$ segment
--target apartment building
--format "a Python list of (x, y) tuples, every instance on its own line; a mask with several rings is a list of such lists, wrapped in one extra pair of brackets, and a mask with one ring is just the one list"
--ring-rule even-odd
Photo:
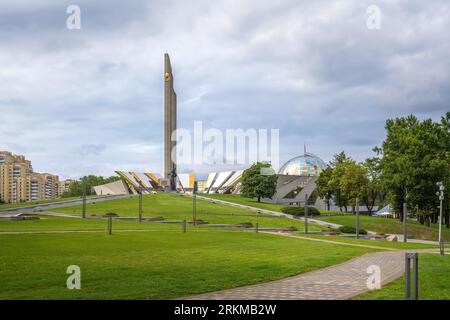
[(59, 181), (58, 186), (58, 197), (60, 197), (62, 196), (64, 192), (68, 192), (71, 184), (75, 182), (76, 180), (71, 179), (67, 179), (65, 180)]
[(26, 160), (24, 156), (13, 154), (7, 151), (0, 151), (0, 200), (5, 203), (17, 203), (29, 201), (46, 200), (57, 198), (59, 195), (59, 180), (58, 176), (47, 173), (37, 173), (33, 171), (30, 161)]

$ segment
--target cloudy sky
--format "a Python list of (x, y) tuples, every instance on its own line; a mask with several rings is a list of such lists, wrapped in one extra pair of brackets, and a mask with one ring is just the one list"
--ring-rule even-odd
[[(305, 141), (309, 150), (327, 161), (342, 149), (359, 161), (373, 154), (371, 149), (383, 140), (385, 119), (415, 113), (418, 117), (438, 119), (450, 108), (450, 1), (395, 0), (381, 1), (348, 0), (342, 1), (259, 0), (181, 1), (3, 0), (0, 4), (0, 149), (26, 155), (36, 171), (56, 173), (63, 177), (77, 177), (89, 173), (112, 175), (114, 169), (162, 171), (163, 55), (167, 51), (171, 55), (178, 101), (178, 126), (191, 129), (195, 120), (202, 120), (205, 128), (280, 129), (280, 162), (302, 153)], [(70, 30), (66, 28), (67, 8), (71, 3), (81, 7), (81, 30)], [(381, 30), (372, 30), (367, 27), (367, 7), (373, 4), (381, 9)]]

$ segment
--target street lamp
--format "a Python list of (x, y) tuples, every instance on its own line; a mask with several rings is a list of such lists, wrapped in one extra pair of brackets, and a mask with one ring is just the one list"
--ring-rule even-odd
[(193, 225), (195, 226), (197, 225), (196, 220), (197, 209), (196, 202), (196, 197), (198, 189), (198, 182), (196, 181), (194, 181), (193, 196)]
[(439, 191), (435, 193), (438, 197), (440, 202), (440, 207), (439, 226), (439, 243), (441, 250), (440, 249), (441, 254), (443, 254), (443, 250), (442, 231), (442, 227), (443, 211), (443, 207), (444, 193), (445, 187), (443, 184), (443, 182), (438, 182), (437, 185), (439, 189)]
[(142, 207), (143, 187), (141, 182), (139, 182), (139, 188), (138, 205), (138, 221), (141, 222), (142, 222)]

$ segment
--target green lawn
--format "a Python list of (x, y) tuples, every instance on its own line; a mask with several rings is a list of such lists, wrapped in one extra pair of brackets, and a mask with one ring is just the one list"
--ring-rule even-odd
[[(233, 194), (199, 194), (202, 196), (215, 199), (221, 200), (254, 207), (279, 212), (281, 212), (281, 208), (287, 206), (284, 204), (276, 204), (263, 202), (259, 202), (255, 199), (248, 198)], [(343, 215), (348, 215), (352, 213), (348, 213), (335, 211), (320, 210), (322, 214)]]
[[(382, 234), (390, 234), (394, 233), (399, 234), (403, 233), (402, 223), (398, 220), (381, 217), (372, 217), (360, 215), (361, 228), (376, 232)], [(284, 205), (265, 203), (259, 203), (255, 200), (235, 195), (225, 194), (227, 195), (217, 194), (213, 194), (204, 196), (217, 199), (241, 204), (269, 210), (280, 211), (280, 208)], [(426, 226), (414, 221), (408, 222), (409, 233), (414, 239), (433, 240), (437, 241), (438, 235), (438, 229), (436, 224), (429, 227)], [(332, 216), (313, 217), (316, 219), (338, 224), (351, 226), (355, 226), (355, 216), (350, 213), (343, 213), (321, 210), (322, 214), (337, 214)], [(450, 230), (445, 228), (444, 227), (443, 236), (445, 241), (450, 241)]]
[[(81, 219), (71, 218), (49, 217), (41, 216), (39, 220), (26, 220), (22, 221), (0, 220), (0, 234), (6, 232), (18, 232), (41, 231), (83, 231), (88, 230), (101, 231), (105, 231), (107, 227), (107, 219)], [(113, 230), (168, 230), (181, 231), (181, 225), (152, 223), (142, 222), (142, 223), (126, 221), (121, 221), (113, 220)]]
[(201, 196), (231, 202), (254, 207), (278, 212), (282, 212), (280, 210), (284, 205), (279, 204), (275, 204), (262, 202), (258, 202), (257, 200), (240, 196), (241, 195), (227, 194), (198, 194)]
[[(279, 217), (274, 217), (266, 214), (260, 215), (253, 211), (212, 203), (208, 201), (197, 199), (197, 218), (208, 222), (211, 224), (237, 224), (246, 222), (250, 222), (255, 226), (257, 222), (260, 228), (285, 228), (293, 226), (300, 230), (304, 230), (304, 225), (302, 221)], [(157, 194), (145, 195), (143, 198), (143, 217), (157, 217), (161, 216), (168, 220), (183, 220), (192, 221), (192, 199), (184, 196), (168, 193), (161, 193)], [(87, 205), (87, 213), (98, 215), (113, 212), (117, 214), (121, 217), (138, 217), (138, 197), (132, 198), (125, 198), (95, 203), (91, 203)], [(67, 207), (54, 209), (55, 212), (71, 214), (81, 214), (82, 210), (81, 205)], [(309, 227), (311, 231), (321, 231), (323, 228), (310, 224)]]
[[(360, 216), (360, 224), (361, 228), (383, 234), (403, 234), (403, 226), (400, 220), (381, 217)], [(438, 229), (436, 224), (429, 227), (426, 226), (414, 221), (410, 221), (408, 224), (408, 234), (416, 239), (432, 240), (437, 241), (438, 235)], [(350, 216), (342, 216), (322, 217), (317, 219), (333, 223), (350, 226), (355, 226), (355, 215)], [(445, 241), (450, 241), (450, 230), (443, 227), (443, 237)]]
[(413, 249), (427, 249), (434, 248), (439, 249), (439, 247), (435, 245), (423, 244), (408, 242), (410, 243), (399, 242), (395, 242), (376, 240), (360, 239), (346, 238), (335, 236), (329, 236), (315, 235), (307, 234), (309, 235), (302, 234), (298, 234), (299, 237), (307, 237), (309, 238), (325, 240), (338, 242), (352, 244), (364, 245), (375, 246), (385, 248), (400, 249), (398, 250), (408, 249), (406, 250)]
[[(79, 197), (70, 197), (66, 198), (62, 198), (47, 200), (34, 201), (11, 204), (0, 204), (0, 211), (8, 209), (17, 208), (36, 205), (47, 204), (59, 202), (74, 200), (78, 200), (81, 198)], [(98, 196), (88, 196), (88, 198), (93, 198)]]
[[(438, 254), (430, 254), (419, 254), (419, 299), (424, 300), (450, 300), (450, 255), (446, 255), (442, 256)], [(355, 297), (354, 299), (365, 300), (397, 300), (405, 298), (405, 284), (404, 277), (386, 285), (379, 290), (375, 290)]]
[[(268, 281), (286, 277), (339, 263), (361, 254), (375, 251), (367, 248), (350, 247), (259, 233), (192, 228), (185, 234), (181, 233), (179, 227), (142, 222), (140, 228), (152, 228), (141, 232), (127, 232), (118, 230), (110, 236), (102, 231), (102, 221), (61, 218), (50, 218), (40, 221), (1, 221), (0, 231), (80, 229), (88, 230), (99, 229), (101, 232), (57, 234), (0, 234), (0, 280), (0, 299), (165, 299)], [(69, 265), (78, 265), (81, 269), (81, 290), (68, 290), (65, 286), (67, 277), (66, 270)], [(115, 228), (134, 229), (140, 224), (115, 221)]]

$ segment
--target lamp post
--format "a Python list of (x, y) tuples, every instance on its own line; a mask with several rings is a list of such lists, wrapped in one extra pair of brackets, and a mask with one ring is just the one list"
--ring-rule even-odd
[(85, 175), (82, 180), (83, 180), (82, 187), (82, 218), (86, 218), (86, 204), (87, 186), (87, 179)]
[(307, 204), (308, 200), (308, 194), (306, 194), (305, 197), (305, 203), (304, 216), (305, 230), (305, 234), (308, 234), (308, 208)]
[(357, 196), (356, 201), (356, 238), (359, 239), (359, 235), (360, 231), (359, 232), (360, 227), (359, 212), (360, 208), (359, 210), (359, 199)]
[(198, 182), (196, 181), (194, 182), (193, 195), (193, 225), (196, 226), (196, 196), (198, 188)]
[(139, 202), (138, 215), (139, 219), (138, 217), (139, 222), (142, 222), (142, 207), (143, 187), (141, 182), (139, 182)]
[(440, 202), (440, 206), (439, 225), (439, 234), (438, 238), (441, 250), (440, 249), (441, 256), (444, 252), (443, 251), (442, 229), (443, 209), (443, 205), (444, 195), (445, 185), (444, 187), (443, 182), (438, 182), (437, 185), (439, 189), (439, 190), (436, 194), (438, 197)]

